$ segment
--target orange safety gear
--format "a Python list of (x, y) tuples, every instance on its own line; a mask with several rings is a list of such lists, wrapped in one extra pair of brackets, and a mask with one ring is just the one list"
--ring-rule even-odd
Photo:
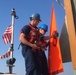
[(29, 42), (30, 42), (37, 45), (38, 46), (38, 50), (46, 50), (47, 42), (44, 40), (40, 40), (40, 35), (42, 34), (39, 33), (39, 29), (37, 28), (32, 27), (34, 26), (28, 25), (31, 29), (31, 30), (27, 37)]
[(27, 25), (31, 28), (31, 30), (27, 37), (29, 42), (33, 43), (38, 39), (40, 35), (38, 29), (39, 28), (35, 28), (31, 25)]

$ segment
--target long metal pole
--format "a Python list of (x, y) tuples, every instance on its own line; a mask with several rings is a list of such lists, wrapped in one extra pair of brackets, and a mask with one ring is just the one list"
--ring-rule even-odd
[[(12, 9), (12, 24), (11, 22), (12, 26), (12, 30), (11, 43), (11, 52), (10, 57), (12, 60), (13, 56), (14, 44), (14, 17), (15, 11), (16, 10)], [(9, 72), (11, 75), (12, 72), (13, 64), (11, 65), (9, 65)]]
[[(13, 59), (13, 55), (14, 45), (14, 23), (16, 16), (16, 14), (15, 9), (12, 9), (12, 15), (11, 13), (12, 17), (12, 30), (11, 43), (11, 49), (10, 47), (11, 50), (10, 59)], [(12, 74), (12, 69), (14, 65), (12, 64), (13, 65), (9, 65), (9, 73)]]
[(13, 58), (13, 54), (14, 46), (14, 16), (15, 12), (13, 8), (12, 13), (12, 32), (11, 43), (11, 47), (12, 51), (11, 49), (11, 54), (10, 58)]

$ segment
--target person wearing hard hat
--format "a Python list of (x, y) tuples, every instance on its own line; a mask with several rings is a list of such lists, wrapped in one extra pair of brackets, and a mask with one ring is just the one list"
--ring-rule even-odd
[(40, 47), (37, 51), (37, 54), (36, 54), (38, 58), (39, 64), (41, 75), (49, 75), (48, 68), (47, 59), (45, 53), (46, 48), (47, 44), (48, 43), (44, 40), (44, 36), (48, 30), (48, 26), (45, 24), (43, 24), (39, 26), (39, 32), (40, 34), (39, 41), (37, 41), (37, 45)]
[(50, 36), (44, 36), (48, 30), (48, 25), (46, 24), (41, 24), (39, 27), (39, 32), (41, 35), (41, 37), (42, 35), (44, 40), (49, 40), (50, 38), (54, 38), (58, 37), (59, 33), (58, 35), (58, 32), (54, 32), (54, 34)]
[[(21, 43), (22, 49), (22, 54), (24, 58), (25, 63), (26, 73), (25, 75), (41, 75), (39, 71), (40, 71), (38, 67), (39, 63), (38, 65), (38, 60), (36, 59), (36, 55), (34, 50), (39, 48), (38, 47), (35, 43), (33, 43), (34, 38), (35, 40), (38, 35), (38, 30), (37, 25), (38, 27), (39, 22), (41, 22), (40, 14), (36, 13), (34, 14), (30, 17), (30, 23), (24, 26), (20, 31), (20, 35), (19, 39)], [(33, 35), (33, 36), (32, 37), (32, 35)], [(32, 38), (33, 38), (33, 39), (32, 40)]]
[(39, 41), (37, 41), (37, 45), (40, 47), (37, 51), (37, 52), (36, 56), (37, 54), (39, 64), (41, 75), (49, 75), (49, 74), (48, 70), (49, 72), (48, 68), (47, 59), (45, 53), (46, 47), (47, 47), (49, 43), (45, 41), (48, 40), (51, 38), (55, 38), (58, 37), (58, 33), (54, 33), (53, 35), (49, 36), (44, 36), (48, 30), (48, 25), (46, 24), (42, 24), (39, 26), (39, 31), (40, 35), (39, 39), (38, 37)]

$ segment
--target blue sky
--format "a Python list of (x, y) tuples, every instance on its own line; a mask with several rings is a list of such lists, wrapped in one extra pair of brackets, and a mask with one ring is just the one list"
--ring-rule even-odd
[[(45, 23), (49, 26), (48, 27), (50, 26), (51, 12), (52, 8), (52, 4), (54, 4), (55, 11), (56, 15), (56, 18), (57, 26), (59, 34), (60, 34), (62, 27), (62, 26), (64, 22), (65, 12), (63, 8), (54, 0), (0, 0), (0, 55), (2, 55), (6, 53), (9, 47), (9, 44), (7, 45), (4, 44), (2, 37), (3, 34), (8, 25), (11, 23), (12, 18), (11, 16), (11, 12), (12, 8), (15, 8), (16, 13), (19, 18), (20, 19), (15, 19), (14, 30), (14, 57), (16, 58), (15, 67), (13, 67), (13, 72), (16, 73), (18, 74), (16, 75), (24, 75), (25, 73), (25, 69), (24, 60), (21, 54), (21, 46), (19, 50), (18, 51), (18, 46), (20, 42), (19, 41), (20, 30), (24, 25), (29, 23), (30, 21), (29, 17), (34, 13), (39, 13), (41, 16), (42, 22), (38, 25)], [(64, 72), (57, 75), (73, 75), (73, 72), (72, 63), (70, 62), (68, 63), (63, 64), (64, 70)], [(6, 66), (6, 61), (8, 58), (4, 59), (0, 59), (0, 72), (7, 72), (9, 71), (7, 65)], [(49, 29), (47, 33), (46, 35), (49, 35)], [(63, 3), (64, 3), (63, 0), (59, 0)], [(47, 55), (47, 50), (46, 52), (46, 57)]]

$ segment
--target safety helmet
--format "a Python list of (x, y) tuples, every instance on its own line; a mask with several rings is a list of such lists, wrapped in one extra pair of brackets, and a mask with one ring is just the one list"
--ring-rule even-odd
[(44, 29), (42, 30), (48, 31), (48, 26), (46, 24), (42, 24), (42, 26), (41, 24), (39, 28)]
[(33, 18), (38, 20), (41, 21), (40, 16), (40, 14), (36, 13), (34, 14), (32, 14), (31, 18), (30, 16), (30, 20)]

